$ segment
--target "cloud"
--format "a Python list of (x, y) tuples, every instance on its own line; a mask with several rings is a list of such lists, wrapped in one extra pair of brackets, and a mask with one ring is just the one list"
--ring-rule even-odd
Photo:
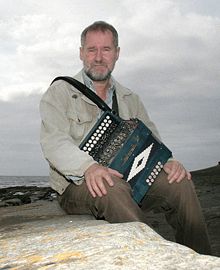
[[(4, 39), (1, 52), (0, 59), (3, 64), (0, 71), (2, 73), (3, 79), (0, 84), (0, 98), (3, 100), (8, 100), (18, 93), (28, 94), (43, 91), (47, 86), (55, 74), (59, 74), (61, 69), (63, 73), (68, 72), (74, 67), (74, 58), (78, 59), (77, 51), (73, 55), (74, 33), (74, 24), (68, 24), (68, 30), (60, 31), (62, 30), (55, 20), (44, 15), (27, 15), (6, 21), (1, 25), (0, 32)], [(8, 43), (13, 44), (12, 49), (9, 49)]]
[[(97, 1), (100, 16), (97, 16), (93, 5), (78, 1), (79, 6), (70, 1), (53, 1), (53, 8), (45, 1), (23, 1), (26, 12), (19, 16), (11, 16), (4, 19), (1, 24), (0, 33), (3, 38), (0, 60), (3, 64), (0, 71), (3, 77), (0, 87), (0, 99), (9, 100), (15, 93), (31, 93), (45, 88), (49, 80), (60, 73), (72, 75), (81, 67), (78, 54), (80, 32), (84, 26), (79, 18), (82, 10), (86, 11), (89, 7), (90, 11), (86, 20), (90, 23), (99, 17), (104, 17), (114, 23), (119, 30), (121, 47), (122, 47), (121, 61), (116, 70), (120, 77), (129, 74), (129, 78), (136, 78), (135, 72), (148, 77), (151, 82), (156, 76), (158, 83), (151, 86), (161, 93), (161, 83), (167, 87), (166, 95), (176, 91), (177, 86), (181, 86), (181, 93), (191, 91), (189, 86), (199, 81), (205, 91), (198, 91), (206, 96), (206, 89), (217, 88), (218, 72), (220, 65), (218, 60), (220, 36), (217, 30), (220, 19), (193, 13), (181, 13), (178, 2), (172, 1), (128, 1), (122, 1), (117, 4), (117, 10), (108, 0), (105, 4)], [(18, 9), (18, 15), (22, 11)], [(123, 10), (123, 14), (119, 14), (121, 10)]]
[[(166, 1), (154, 4), (150, 1), (151, 4), (144, 2), (133, 12), (129, 21), (129, 25), (123, 25), (122, 63), (121, 64), (120, 75), (125, 76), (127, 73), (129, 78), (139, 78), (138, 82), (145, 83), (160, 95), (176, 95), (177, 91), (185, 95), (194, 95), (215, 96), (218, 92), (220, 63), (219, 60), (220, 49), (218, 45), (220, 42), (220, 35), (218, 30), (220, 22), (219, 18), (201, 15), (193, 13), (186, 14), (182, 14), (177, 5), (170, 1)], [(143, 10), (147, 11), (143, 17)], [(134, 75), (135, 69), (137, 73)]]
[(0, 171), (1, 175), (46, 175), (48, 172), (47, 165), (43, 158), (39, 142), (40, 122), (38, 107), (40, 96), (38, 95), (31, 95), (26, 97), (22, 96), (18, 96), (12, 101), (8, 102), (0, 101), (0, 121), (1, 125), (0, 134)]

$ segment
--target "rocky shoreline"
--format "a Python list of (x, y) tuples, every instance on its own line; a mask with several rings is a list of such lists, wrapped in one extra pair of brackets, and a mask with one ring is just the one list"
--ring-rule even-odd
[[(208, 228), (211, 244), (213, 251), (213, 255), (220, 257), (220, 188), (220, 176), (219, 171), (220, 167), (218, 164), (217, 169), (217, 173), (207, 176), (207, 171), (192, 172), (196, 189), (203, 211)], [(57, 197), (56, 193), (49, 187), (25, 186), (19, 186), (15, 187), (4, 188), (0, 189), (0, 215), (1, 213), (1, 209), (9, 207), (11, 210), (11, 206), (19, 206), (27, 204), (31, 204), (39, 201), (56, 202), (57, 204)], [(171, 228), (167, 224), (162, 214), (150, 212), (148, 215), (149, 224), (155, 231), (168, 240), (174, 240), (173, 234)], [(15, 217), (12, 221), (16, 223)], [(1, 224), (1, 218), (0, 220), (0, 226)], [(10, 218), (9, 220), (6, 222), (10, 222)]]
[(0, 189), (0, 207), (15, 206), (32, 203), (41, 200), (53, 201), (56, 197), (56, 192), (55, 192), (49, 187), (26, 186), (25, 186), (14, 186), (16, 187), (12, 187), (4, 188)]

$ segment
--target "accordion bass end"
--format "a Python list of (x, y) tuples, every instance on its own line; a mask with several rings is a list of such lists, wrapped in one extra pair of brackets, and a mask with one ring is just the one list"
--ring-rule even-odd
[(163, 166), (172, 155), (171, 151), (158, 139), (153, 135), (149, 128), (146, 127), (140, 120), (136, 119), (124, 120), (108, 111), (106, 111), (97, 122), (92, 129), (81, 143), (79, 147), (82, 150), (86, 152), (90, 155), (100, 164), (116, 170), (123, 174), (123, 179), (129, 183), (132, 189), (133, 198), (139, 205), (148, 190), (156, 179), (163, 167)]

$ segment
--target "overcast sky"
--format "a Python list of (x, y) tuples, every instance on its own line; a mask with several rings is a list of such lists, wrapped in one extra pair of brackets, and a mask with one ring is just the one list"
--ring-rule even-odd
[(174, 156), (181, 161), (190, 171), (215, 165), (220, 159), (220, 25), (220, 0), (178, 0), (174, 1), (168, 0), (133, 0), (110, 1), (96, 0), (91, 1), (85, 0), (0, 0), (0, 152), (0, 175), (48, 175), (48, 166), (43, 157), (39, 143), (40, 118), (38, 108), (41, 95), (47, 88), (54, 77), (61, 75), (75, 75), (81, 68), (81, 63), (79, 59), (79, 38), (82, 30), (88, 25), (97, 20), (104, 20), (114, 25), (119, 32), (121, 52), (120, 58), (113, 74), (117, 80), (140, 95), (152, 119), (156, 124), (164, 141), (173, 152)]

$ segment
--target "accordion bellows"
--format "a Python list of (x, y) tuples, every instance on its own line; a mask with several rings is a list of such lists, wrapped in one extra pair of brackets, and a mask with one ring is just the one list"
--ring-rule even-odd
[(134, 199), (137, 203), (141, 203), (141, 201), (167, 161), (172, 155), (171, 151), (159, 140), (151, 132), (140, 120), (136, 119), (124, 120), (108, 111), (105, 111), (101, 117), (79, 146), (80, 149), (86, 152), (94, 158), (98, 163), (116, 170), (123, 174), (123, 178), (131, 185)]

